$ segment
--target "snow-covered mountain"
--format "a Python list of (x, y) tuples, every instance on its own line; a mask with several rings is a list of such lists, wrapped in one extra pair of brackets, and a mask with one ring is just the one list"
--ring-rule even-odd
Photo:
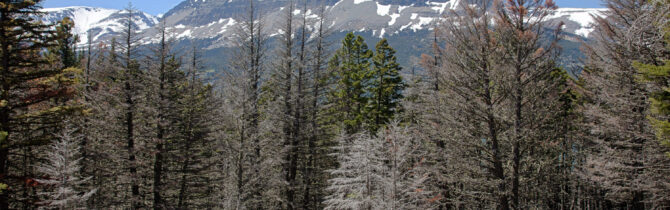
[[(328, 17), (336, 31), (348, 31), (369, 32), (376, 37), (386, 37), (396, 35), (404, 31), (411, 31), (430, 30), (435, 20), (445, 14), (450, 10), (458, 8), (459, 0), (435, 0), (431, 1), (401, 0), (326, 0)], [(245, 0), (186, 0), (169, 11), (164, 16), (168, 27), (178, 39), (214, 39), (211, 48), (227, 46), (226, 39), (232, 32), (232, 27), (247, 6)], [(74, 30), (80, 35), (82, 44), (87, 41), (86, 32), (91, 30), (94, 41), (104, 41), (119, 33), (121, 29), (125, 11), (109, 9), (86, 7), (67, 7), (42, 9), (48, 13), (42, 19), (47, 22), (57, 21), (67, 16), (72, 17), (76, 25)], [(564, 32), (587, 38), (592, 29), (590, 25), (593, 21), (590, 15), (599, 15), (602, 9), (561, 8), (551, 16), (549, 21), (556, 23), (560, 21), (565, 23)], [(267, 20), (281, 20), (281, 12), (286, 4), (286, 0), (264, 0), (257, 5), (263, 13)], [(140, 13), (134, 18), (139, 30), (145, 31), (144, 35), (148, 39), (153, 33), (149, 29), (158, 23), (158, 17), (144, 13)], [(317, 17), (312, 10), (308, 8), (307, 13), (310, 18)], [(301, 9), (296, 9), (295, 14), (302, 14)], [(271, 22), (269, 25), (278, 25)], [(151, 38), (144, 41), (149, 42)]]
[[(65, 7), (63, 8), (46, 8), (41, 10), (46, 13), (41, 18), (42, 21), (49, 23), (53, 23), (61, 20), (65, 17), (70, 17), (75, 23), (74, 31), (80, 36), (80, 43), (87, 43), (88, 39), (87, 32), (90, 31), (94, 42), (99, 41), (107, 40), (116, 35), (122, 32), (123, 26), (123, 21), (127, 14), (127, 12), (123, 10), (119, 10), (88, 7)], [(138, 13), (133, 16), (133, 21), (137, 29), (141, 31), (151, 28), (158, 23), (158, 18), (146, 13)]]
[[(327, 1), (328, 5), (327, 13), (332, 26), (339, 31), (367, 31), (378, 37), (392, 36), (404, 31), (417, 31), (431, 28), (436, 19), (448, 13), (449, 9), (458, 9), (460, 0), (434, 0), (430, 1), (404, 0), (397, 1), (389, 0), (340, 0), (338, 1)], [(218, 37), (216, 36), (227, 37), (231, 25), (235, 23), (235, 17), (241, 14), (246, 6), (246, 1), (234, 0), (187, 0), (168, 12), (164, 17), (168, 24), (172, 26), (178, 37), (200, 39)], [(590, 9), (562, 8), (550, 17), (550, 22), (564, 21), (565, 25), (565, 32), (587, 37), (592, 30), (590, 26), (592, 22), (591, 14), (598, 15), (601, 9)], [(267, 20), (274, 21), (281, 20), (281, 12), (286, 4), (286, 0), (265, 0), (258, 3)], [(312, 10), (306, 10), (308, 16), (314, 17)], [(294, 14), (300, 14), (304, 11), (297, 9)], [(278, 25), (271, 22), (269, 25)]]
[(597, 8), (559, 8), (555, 13), (548, 17), (550, 21), (555, 22), (562, 21), (565, 25), (564, 32), (571, 33), (588, 39), (590, 33), (594, 30), (592, 26), (594, 22), (593, 16), (603, 16), (603, 12), (607, 9)]
[[(326, 7), (327, 25), (332, 26), (336, 37), (346, 32), (353, 31), (365, 37), (371, 44), (383, 37), (388, 39), (404, 55), (399, 55), (401, 63), (408, 64), (411, 56), (417, 56), (430, 45), (429, 33), (437, 20), (444, 17), (449, 18), (450, 10), (459, 8), (460, 0), (318, 0), (310, 1), (306, 12), (300, 5), (292, 12), (296, 15), (307, 14), (308, 20), (317, 18), (314, 10), (323, 2)], [(168, 31), (184, 46), (194, 44), (212, 52), (205, 54), (213, 56), (211, 66), (221, 65), (224, 49), (231, 46), (229, 41), (235, 26), (243, 16), (248, 5), (248, 0), (185, 0), (159, 18), (143, 13), (136, 15), (134, 21), (140, 30), (139, 34), (141, 43), (146, 44), (155, 43), (159, 40), (155, 28), (160, 19), (165, 21)], [(67, 15), (75, 20), (75, 29), (81, 38), (81, 43), (87, 43), (86, 32), (91, 31), (93, 35), (93, 42), (104, 42), (119, 34), (125, 11), (86, 7), (69, 7), (44, 9), (48, 13), (42, 19), (49, 22), (60, 20)], [(560, 8), (548, 18), (549, 26), (563, 22), (566, 40), (563, 44), (566, 60), (574, 60), (580, 56), (578, 40), (588, 39), (592, 31), (593, 15), (601, 15), (602, 9), (576, 8)], [(258, 0), (254, 5), (260, 12), (265, 20), (267, 33), (271, 35), (277, 35), (288, 0)]]

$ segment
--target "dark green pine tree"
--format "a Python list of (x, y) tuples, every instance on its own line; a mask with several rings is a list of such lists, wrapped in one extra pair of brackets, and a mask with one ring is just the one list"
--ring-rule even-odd
[(74, 34), (73, 30), (76, 24), (68, 17), (66, 17), (59, 21), (56, 27), (56, 32), (60, 38), (57, 42), (57, 50), (64, 68), (73, 67), (79, 66), (79, 59), (76, 52), (76, 45), (79, 40), (78, 36)]
[(329, 84), (334, 84), (331, 88), (328, 101), (331, 105), (329, 112), (330, 122), (343, 127), (344, 131), (349, 134), (359, 132), (365, 120), (364, 110), (367, 104), (368, 98), (366, 97), (365, 90), (366, 81), (370, 70), (370, 59), (373, 54), (361, 36), (356, 36), (352, 33), (348, 33), (342, 42), (342, 48), (338, 50), (329, 62), (331, 73)]
[(213, 86), (201, 79), (199, 55), (194, 47), (190, 65), (180, 88), (181, 96), (178, 100), (178, 104), (176, 108), (180, 113), (175, 126), (176, 138), (170, 146), (173, 154), (172, 159), (175, 167), (167, 172), (173, 171), (172, 180), (167, 180), (167, 183), (176, 183), (172, 186), (168, 186), (167, 191), (173, 191), (167, 193), (175, 195), (165, 203), (171, 203), (177, 209), (212, 209), (215, 203), (214, 192), (216, 186), (212, 183), (217, 179), (216, 170), (217, 161), (215, 157), (214, 140), (213, 135), (215, 123), (213, 116), (218, 103), (214, 97)]
[[(40, 0), (28, 0), (24, 1), (8, 0), (0, 0), (0, 7), (0, 209), (12, 209), (19, 208), (17, 200), (29, 201), (20, 197), (26, 194), (16, 192), (21, 189), (26, 177), (27, 164), (19, 152), (23, 149), (46, 144), (54, 136), (45, 130), (60, 123), (60, 116), (71, 113), (78, 109), (67, 105), (56, 105), (51, 102), (58, 98), (66, 97), (71, 94), (71, 89), (55, 85), (54, 80), (63, 75), (63, 69), (54, 64), (52, 59), (48, 59), (42, 52), (46, 49), (53, 49), (56, 45), (56, 40), (60, 38), (51, 25), (45, 24), (33, 18), (40, 15)], [(30, 208), (28, 202), (23, 202), (24, 208)]]
[(402, 92), (405, 87), (404, 81), (400, 74), (401, 68), (398, 63), (395, 55), (396, 51), (389, 45), (387, 39), (383, 39), (376, 44), (376, 53), (372, 59), (373, 63), (373, 69), (369, 73), (369, 82), (366, 86), (366, 91), (369, 95), (370, 99), (366, 108), (367, 124), (371, 133), (376, 133), (377, 130), (382, 127), (393, 119), (396, 113), (400, 112), (401, 108), (400, 104), (403, 97)]
[[(80, 66), (80, 62), (81, 58), (77, 56), (77, 50), (76, 46), (79, 39), (73, 30), (75, 26), (74, 22), (70, 17), (66, 17), (57, 22), (55, 26), (56, 31), (55, 32), (58, 38), (55, 41), (55, 45), (49, 49), (47, 55), (48, 59), (53, 59), (52, 63), (60, 66), (58, 67), (63, 69), (61, 74), (53, 79), (53, 86), (65, 90), (79, 82), (79, 80), (75, 79), (76, 75), (81, 75), (83, 72)], [(73, 102), (74, 96), (73, 94), (71, 98), (57, 98), (52, 101), (57, 105), (63, 105), (67, 102)], [(53, 127), (50, 133), (60, 133), (61, 126), (59, 126), (57, 127)], [(71, 116), (61, 116), (65, 118), (59, 121), (64, 121)]]
[[(182, 111), (178, 109), (180, 100), (184, 97), (183, 88), (183, 84), (186, 80), (186, 76), (182, 70), (182, 63), (172, 51), (171, 41), (167, 40), (166, 29), (163, 22), (160, 27), (161, 40), (158, 46), (152, 50), (154, 55), (149, 58), (149, 69), (148, 90), (145, 91), (149, 99), (149, 103), (155, 112), (155, 134), (156, 138), (155, 149), (153, 156), (153, 209), (166, 209), (170, 204), (163, 198), (170, 186), (166, 181), (166, 177), (169, 173), (166, 169), (171, 160), (168, 155), (172, 146), (177, 142), (178, 136), (176, 130), (177, 125), (182, 121), (181, 117)], [(178, 160), (181, 158), (172, 158)]]

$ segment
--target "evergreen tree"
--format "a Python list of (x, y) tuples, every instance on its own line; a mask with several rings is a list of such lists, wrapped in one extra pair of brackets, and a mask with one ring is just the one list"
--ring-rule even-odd
[(667, 146), (670, 146), (670, 122), (666, 119), (670, 114), (670, 87), (664, 85), (670, 77), (670, 62), (664, 61), (662, 65), (645, 64), (637, 63), (635, 65), (642, 75), (643, 81), (660, 85), (657, 90), (653, 92), (650, 98), (651, 106), (651, 113), (654, 114), (648, 118), (655, 129), (657, 138), (661, 143)]
[(138, 209), (143, 207), (144, 203), (142, 197), (140, 188), (142, 176), (139, 176), (138, 169), (144, 168), (139, 166), (138, 153), (138, 147), (141, 143), (140, 126), (142, 125), (139, 120), (141, 114), (140, 99), (137, 97), (141, 94), (142, 80), (143, 73), (140, 69), (140, 65), (136, 57), (137, 49), (136, 24), (133, 22), (136, 11), (130, 4), (126, 10), (126, 16), (123, 21), (124, 26), (123, 33), (123, 41), (122, 45), (123, 55), (119, 57), (121, 58), (119, 74), (122, 85), (122, 104), (121, 108), (124, 109), (124, 115), (121, 121), (124, 133), (122, 137), (125, 141), (125, 146), (127, 158), (122, 166), (127, 167), (128, 173), (126, 174), (127, 182), (129, 186), (130, 194), (129, 200), (131, 209)]
[(342, 46), (329, 61), (329, 67), (332, 72), (330, 76), (331, 84), (334, 84), (329, 91), (329, 96), (328, 100), (331, 105), (331, 121), (338, 126), (343, 126), (339, 129), (350, 135), (359, 131), (365, 121), (364, 109), (368, 102), (368, 98), (365, 93), (365, 87), (370, 69), (370, 59), (373, 53), (367, 46), (362, 36), (356, 36), (352, 33), (348, 33), (342, 42)]
[[(166, 181), (168, 171), (167, 168), (168, 163), (173, 160), (168, 155), (170, 151), (169, 148), (176, 147), (175, 145), (178, 138), (176, 124), (181, 121), (180, 116), (182, 114), (179, 108), (179, 101), (184, 95), (181, 88), (186, 80), (184, 73), (181, 69), (181, 61), (171, 52), (172, 48), (171, 43), (167, 36), (167, 32), (163, 22), (159, 29), (161, 40), (157, 48), (152, 49), (153, 53), (149, 58), (147, 63), (148, 69), (148, 76), (145, 80), (148, 85), (146, 93), (149, 103), (150, 110), (155, 118), (155, 140), (151, 142), (155, 144), (153, 162), (153, 181), (152, 188), (154, 209), (163, 209), (169, 206), (164, 197), (165, 191), (168, 191), (169, 186)], [(175, 157), (174, 160), (179, 159)]]
[(304, 148), (305, 148), (306, 162), (303, 168), (304, 183), (303, 196), (303, 209), (319, 209), (323, 208), (322, 200), (326, 193), (327, 182), (328, 174), (326, 170), (332, 168), (335, 161), (329, 155), (333, 140), (328, 124), (323, 122), (325, 108), (325, 95), (324, 90), (327, 85), (326, 81), (328, 64), (327, 61), (330, 56), (329, 43), (327, 40), (331, 32), (325, 17), (326, 5), (320, 5), (317, 11), (318, 16), (313, 34), (316, 36), (308, 47), (312, 50), (307, 50), (307, 54), (312, 55), (307, 57), (307, 66), (311, 75), (311, 81), (306, 83), (310, 86), (308, 96), (310, 105), (306, 108), (309, 112), (307, 121), (308, 130)]
[(154, 146), (150, 140), (156, 137), (154, 130), (155, 120), (155, 110), (151, 100), (156, 98), (152, 88), (154, 71), (146, 71), (140, 57), (135, 20), (136, 11), (130, 6), (123, 14), (123, 30), (120, 36), (122, 43), (117, 42), (117, 39), (112, 39), (107, 48), (101, 50), (96, 69), (92, 74), (94, 87), (87, 95), (90, 99), (91, 113), (87, 133), (91, 134), (87, 150), (93, 153), (91, 163), (97, 170), (92, 171), (94, 184), (100, 186), (99, 191), (91, 199), (91, 204), (98, 208), (127, 208), (132, 209), (145, 208), (151, 204), (150, 187), (151, 169), (150, 164), (153, 159)]
[(396, 51), (390, 47), (386, 39), (382, 39), (376, 46), (376, 52), (372, 59), (373, 63), (373, 70), (368, 74), (369, 81), (366, 87), (366, 92), (370, 94), (370, 99), (366, 108), (367, 117), (370, 122), (367, 123), (370, 128), (369, 130), (374, 133), (382, 126), (388, 123), (395, 115), (401, 111), (401, 102), (403, 98), (402, 93), (405, 87), (403, 79), (400, 75), (401, 68), (397, 62), (395, 55)]
[[(18, 187), (28, 173), (25, 161), (22, 166), (14, 165), (24, 158), (10, 155), (22, 149), (33, 146), (46, 144), (53, 134), (46, 131), (52, 126), (60, 124), (60, 116), (79, 110), (78, 107), (65, 104), (56, 104), (48, 103), (58, 98), (62, 98), (71, 94), (71, 89), (57, 85), (57, 78), (65, 73), (63, 68), (60, 68), (42, 54), (42, 50), (57, 46), (56, 40), (60, 38), (52, 26), (33, 19), (41, 14), (39, 11), (41, 0), (25, 1), (2, 0), (0, 4), (0, 73), (0, 138), (0, 205), (0, 209), (18, 208), (14, 199), (18, 199)], [(26, 203), (24, 199), (24, 208), (29, 208)]]
[[(502, 89), (502, 77), (499, 69), (494, 68), (498, 46), (494, 41), (494, 33), (489, 28), (493, 18), (489, 10), (493, 8), (489, 1), (472, 1), (461, 6), (463, 12), (456, 16), (456, 21), (442, 21), (441, 28), (445, 44), (444, 53), (450, 55), (440, 57), (439, 65), (435, 65), (435, 61), (424, 59), (424, 68), (435, 68), (439, 89), (427, 97), (434, 97), (427, 106), (434, 106), (429, 108), (424, 120), (426, 130), (438, 147), (434, 160), (444, 168), (436, 168), (435, 178), (439, 185), (441, 208), (486, 208), (509, 209), (508, 178), (509, 173), (504, 164), (505, 160), (504, 142), (501, 133), (504, 133), (502, 110), (504, 105), (505, 94), (498, 90)], [(429, 84), (429, 88), (435, 91), (435, 84)], [(477, 196), (478, 191), (486, 194)], [(466, 6), (474, 3), (478, 6)]]
[[(504, 115), (503, 120), (511, 125), (503, 136), (511, 148), (511, 153), (509, 157), (511, 160), (510, 207), (515, 209), (524, 208), (534, 208), (545, 205), (540, 199), (525, 199), (548, 192), (540, 189), (545, 182), (540, 181), (546, 175), (535, 172), (539, 170), (549, 170), (553, 167), (544, 161), (555, 157), (549, 155), (555, 147), (548, 145), (538, 146), (538, 143), (547, 141), (547, 139), (556, 140), (555, 136), (548, 135), (545, 129), (552, 130), (550, 116), (557, 111), (558, 93), (556, 81), (552, 76), (557, 67), (556, 62), (560, 54), (560, 49), (557, 45), (561, 38), (560, 33), (563, 24), (549, 25), (545, 20), (558, 9), (554, 2), (550, 0), (527, 1), (523, 0), (510, 0), (504, 3), (504, 7), (497, 8), (497, 14), (494, 26), (495, 35), (494, 40), (499, 45), (502, 52), (498, 58), (500, 63), (493, 68), (500, 68), (503, 79), (501, 91), (507, 95), (503, 110), (499, 114)], [(552, 28), (552, 33), (545, 28)]]
[[(124, 127), (120, 122), (124, 113), (121, 107), (121, 98), (119, 93), (121, 88), (119, 72), (118, 53), (116, 40), (112, 40), (108, 46), (99, 48), (98, 57), (94, 63), (95, 71), (91, 71), (89, 83), (91, 87), (84, 94), (88, 99), (87, 104), (90, 109), (90, 114), (85, 118), (84, 125), (80, 127), (87, 136), (83, 136), (87, 142), (83, 150), (87, 152), (88, 159), (84, 159), (92, 180), (92, 184), (98, 187), (98, 192), (89, 199), (89, 207), (102, 208), (124, 208), (126, 202), (120, 198), (126, 193), (125, 183), (121, 181), (125, 171), (122, 166), (124, 159), (124, 147), (120, 146)], [(115, 183), (110, 185), (105, 183)]]
[[(648, 117), (653, 127), (654, 127), (657, 139), (665, 146), (670, 146), (670, 117), (670, 85), (668, 85), (668, 81), (670, 81), (670, 63), (668, 58), (660, 57), (658, 62), (648, 64), (637, 62), (634, 63), (634, 67), (641, 73), (640, 78), (643, 83), (648, 83), (654, 86), (649, 99), (651, 106), (651, 115)], [(654, 24), (662, 24), (656, 27), (661, 28), (664, 39), (663, 41), (667, 44), (670, 40), (670, 25), (666, 22), (662, 21)], [(669, 3), (664, 1), (661, 1), (653, 5), (658, 8), (667, 8)], [(662, 17), (666, 14), (655, 14), (661, 16), (660, 18), (664, 20), (668, 20), (668, 16)]]
[(282, 168), (284, 186), (282, 186), (283, 203), (282, 205), (284, 209), (296, 209), (296, 188), (298, 188), (297, 177), (297, 169), (300, 156), (298, 147), (301, 140), (297, 133), (302, 132), (297, 130), (300, 125), (301, 119), (293, 117), (299, 116), (298, 103), (299, 98), (296, 93), (301, 81), (297, 81), (297, 76), (299, 65), (299, 58), (295, 52), (297, 47), (295, 20), (295, 4), (292, 0), (288, 2), (285, 10), (282, 15), (282, 24), (279, 44), (276, 49), (277, 53), (277, 58), (275, 70), (270, 77), (270, 80), (264, 83), (264, 93), (269, 99), (261, 106), (265, 107), (264, 114), (266, 120), (275, 124), (268, 132), (273, 133), (275, 132), (283, 134), (279, 138), (282, 144), (283, 149)]
[(214, 122), (213, 109), (218, 105), (213, 97), (212, 86), (204, 83), (200, 77), (200, 66), (197, 52), (194, 47), (189, 66), (186, 71), (187, 72), (183, 80), (178, 81), (180, 97), (176, 99), (176, 117), (170, 130), (175, 131), (174, 136), (170, 139), (169, 150), (171, 154), (169, 159), (171, 163), (166, 170), (169, 174), (167, 183), (173, 183), (168, 185), (165, 193), (170, 207), (178, 209), (194, 209), (212, 208), (214, 202), (212, 181), (218, 177), (211, 173), (214, 171), (214, 157), (212, 126)]
[(265, 120), (267, 112), (263, 113), (263, 104), (262, 76), (266, 67), (267, 39), (264, 29), (265, 21), (256, 8), (253, 0), (248, 0), (249, 4), (243, 21), (239, 23), (233, 38), (236, 49), (232, 54), (229, 64), (230, 70), (226, 71), (222, 83), (222, 93), (226, 99), (222, 103), (222, 119), (228, 122), (221, 134), (223, 139), (222, 148), (228, 155), (223, 164), (224, 176), (228, 180), (226, 189), (222, 196), (224, 200), (224, 209), (236, 209), (240, 208), (257, 209), (267, 206), (277, 206), (279, 201), (281, 186), (281, 174), (274, 170), (281, 165), (281, 141), (276, 141), (276, 134), (271, 132), (275, 126), (273, 121)]
[(62, 19), (64, 20), (59, 21), (56, 27), (56, 31), (59, 37), (62, 37), (57, 41), (58, 53), (61, 57), (60, 59), (64, 67), (64, 68), (73, 67), (79, 67), (79, 59), (76, 52), (77, 51), (76, 46), (79, 40), (78, 36), (74, 34), (73, 29), (74, 31), (75, 23), (68, 16)]

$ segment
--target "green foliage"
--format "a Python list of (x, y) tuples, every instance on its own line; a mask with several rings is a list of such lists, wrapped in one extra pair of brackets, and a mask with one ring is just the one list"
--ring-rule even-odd
[(581, 101), (583, 97), (581, 93), (576, 89), (579, 85), (579, 81), (574, 79), (566, 70), (561, 68), (558, 68), (551, 73), (552, 79), (556, 81), (557, 85), (559, 85), (558, 89), (562, 91), (558, 99), (561, 105), (561, 109), (567, 114), (573, 114), (577, 113), (576, 107), (578, 106)]
[(68, 16), (59, 21), (56, 27), (56, 33), (59, 38), (57, 41), (57, 51), (60, 56), (62, 63), (64, 67), (74, 67), (79, 65), (79, 61), (76, 55), (76, 45), (79, 39), (77, 35), (74, 35), (73, 30), (76, 24)]
[(356, 36), (352, 33), (348, 33), (342, 42), (342, 48), (338, 50), (328, 63), (332, 73), (330, 82), (336, 85), (331, 90), (329, 96), (329, 102), (333, 104), (332, 112), (333, 121), (341, 123), (347, 133), (355, 133), (360, 130), (365, 119), (364, 109), (367, 104), (368, 100), (365, 90), (366, 81), (367, 81), (370, 69), (370, 59), (373, 54), (361, 36)]
[(634, 66), (641, 74), (638, 79), (642, 82), (655, 84), (657, 86), (656, 90), (652, 92), (649, 99), (651, 108), (652, 115), (647, 116), (655, 130), (657, 138), (661, 143), (667, 146), (670, 146), (670, 121), (667, 120), (670, 119), (670, 87), (667, 82), (670, 80), (670, 62), (666, 61), (663, 65), (654, 65), (650, 64), (634, 63)]
[[(0, 180), (3, 184), (0, 188), (7, 188), (14, 189), (19, 186), (16, 182), (10, 181), (9, 177), (28, 174), (27, 168), (17, 166), (29, 164), (23, 159), (16, 159), (9, 155), (33, 146), (46, 144), (66, 118), (73, 116), (73, 111), (80, 110), (75, 106), (71, 106), (67, 103), (75, 94), (70, 82), (71, 78), (64, 78), (73, 74), (73, 69), (67, 70), (55, 62), (54, 56), (44, 52), (58, 48), (58, 41), (61, 37), (53, 25), (43, 23), (36, 18), (43, 14), (40, 10), (41, 0), (33, 1), (0, 1), (0, 38), (0, 47), (5, 50), (0, 50), (0, 82), (0, 130), (11, 131), (11, 135), (3, 133), (2, 137), (3, 141), (0, 150)], [(17, 207), (12, 203), (18, 198), (4, 189), (0, 194), (0, 209), (13, 209)]]
[(0, 145), (4, 145), (3, 144), (6, 139), (8, 135), (8, 132), (4, 131), (0, 131)]
[[(670, 84), (667, 83), (670, 81), (670, 61), (665, 58), (661, 58), (663, 63), (658, 65), (635, 62), (633, 64), (640, 74), (637, 79), (643, 83), (648, 83), (654, 85), (655, 87), (650, 96), (649, 99), (652, 115), (647, 117), (652, 125), (654, 127), (657, 139), (664, 145), (670, 147)], [(667, 16), (662, 20), (666, 20), (666, 22), (658, 23), (651, 23), (658, 25), (664, 33), (664, 40), (666, 45), (670, 39), (670, 25), (667, 21)], [(655, 7), (663, 7), (668, 4), (668, 1), (659, 1)]]
[(390, 47), (386, 39), (383, 39), (376, 44), (376, 53), (372, 59), (374, 67), (372, 71), (368, 75), (370, 79), (366, 89), (370, 96), (371, 96), (365, 111), (369, 121), (369, 129), (371, 133), (375, 133), (379, 128), (392, 120), (396, 113), (400, 112), (400, 103), (403, 98), (402, 92), (405, 87), (403, 79), (400, 75), (401, 68), (398, 63), (395, 55), (396, 51)]
[(373, 133), (394, 118), (395, 114), (400, 111), (400, 102), (403, 98), (402, 91), (406, 87), (400, 74), (401, 68), (397, 62), (396, 51), (390, 47), (386, 39), (381, 40), (375, 47), (375, 53), (369, 49), (363, 38), (352, 33), (348, 33), (342, 42), (342, 48), (338, 50), (328, 63), (331, 73), (328, 83), (334, 84), (329, 93), (329, 101), (332, 105), (330, 112), (331, 122), (343, 126), (344, 131), (349, 134), (359, 132), (364, 127)]

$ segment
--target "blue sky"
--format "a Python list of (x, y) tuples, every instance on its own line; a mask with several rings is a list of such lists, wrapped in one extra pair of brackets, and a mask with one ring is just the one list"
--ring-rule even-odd
[[(130, 2), (139, 10), (155, 15), (167, 12), (170, 9), (177, 5), (177, 4), (183, 0), (44, 0), (43, 3), (44, 8), (75, 6), (87, 6), (120, 9), (125, 8), (128, 4)], [(581, 7), (590, 8), (601, 7), (601, 0), (554, 0), (559, 7)]]

